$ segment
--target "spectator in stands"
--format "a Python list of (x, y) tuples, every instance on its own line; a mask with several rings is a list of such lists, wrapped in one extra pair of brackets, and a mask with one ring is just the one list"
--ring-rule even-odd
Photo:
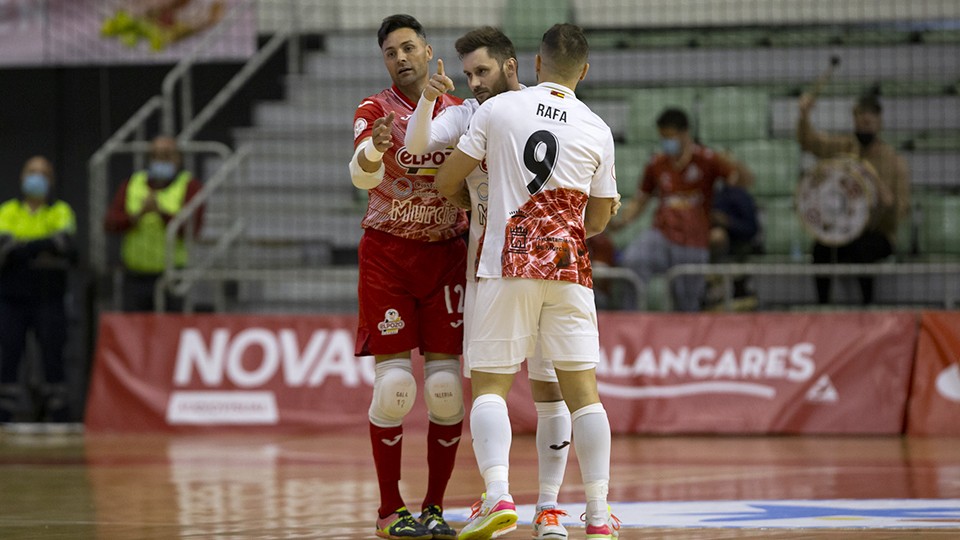
[[(148, 169), (134, 172), (116, 193), (105, 219), (106, 232), (122, 234), (121, 259), (124, 269), (122, 293), (122, 310), (127, 311), (154, 311), (154, 286), (164, 271), (166, 262), (166, 226), (198, 192), (202, 186), (192, 173), (182, 168), (182, 158), (175, 139), (168, 136), (158, 136), (152, 140)], [(184, 267), (187, 262), (187, 252), (183, 237), (188, 232), (182, 229), (174, 247), (173, 260), (176, 267)], [(182, 310), (182, 298), (167, 294), (165, 307), (172, 312)], [(202, 225), (204, 212), (202, 205), (194, 215), (190, 234), (197, 235)]]
[[(749, 256), (760, 252), (762, 248), (760, 241), (760, 228), (756, 203), (747, 186), (741, 180), (741, 185), (719, 184), (715, 192), (711, 214), (710, 245), (710, 261), (714, 263), (746, 263)], [(749, 280), (747, 276), (736, 276), (733, 281), (733, 289), (734, 309), (741, 310), (752, 309), (756, 304), (756, 299), (749, 287)], [(708, 298), (714, 303), (725, 300), (725, 291), (720, 289), (718, 294), (708, 294)]]
[[(879, 183), (877, 187), (877, 204), (865, 231), (850, 243), (833, 248), (816, 241), (813, 247), (813, 260), (814, 264), (833, 263), (873, 263), (889, 257), (894, 251), (896, 234), (900, 221), (908, 216), (910, 205), (910, 177), (906, 161), (893, 147), (880, 138), (882, 107), (876, 95), (867, 95), (859, 98), (853, 110), (854, 130), (853, 134), (828, 134), (817, 131), (811, 125), (809, 114), (815, 104), (815, 98), (810, 94), (803, 94), (799, 101), (799, 118), (797, 134), (801, 148), (821, 159), (847, 155), (857, 156), (870, 164), (876, 170)], [(830, 277), (819, 277), (815, 278), (819, 303), (824, 304), (830, 301)], [(864, 305), (871, 304), (874, 298), (872, 277), (863, 276), (858, 279)]]
[[(723, 181), (735, 185), (742, 182), (752, 183), (752, 173), (740, 163), (722, 156), (708, 148), (695, 143), (689, 131), (689, 122), (686, 114), (682, 109), (668, 108), (659, 115), (656, 123), (661, 139), (661, 151), (652, 157), (641, 178), (636, 196), (625, 204), (619, 215), (612, 223), (613, 230), (622, 229), (641, 215), (648, 202), (655, 196), (659, 201), (652, 228), (645, 231), (620, 253), (620, 264), (636, 271), (642, 281), (646, 283), (657, 273), (662, 273), (679, 264), (705, 264), (709, 262), (709, 242), (715, 182)], [(673, 280), (671, 291), (675, 309), (683, 311), (696, 311), (700, 309), (705, 287), (704, 275), (685, 275)]]
[(75, 214), (68, 204), (51, 196), (54, 180), (53, 166), (44, 156), (34, 156), (25, 163), (20, 176), (22, 197), (9, 200), (0, 206), (0, 357), (0, 422), (11, 422), (26, 390), (19, 384), (20, 368), (29, 329), (33, 331), (39, 348), (44, 370), (44, 386), (41, 390), (45, 419), (56, 422), (69, 421), (69, 414), (63, 357), (67, 334), (67, 322), (65, 302), (69, 269), (76, 261), (74, 237), (76, 230)]

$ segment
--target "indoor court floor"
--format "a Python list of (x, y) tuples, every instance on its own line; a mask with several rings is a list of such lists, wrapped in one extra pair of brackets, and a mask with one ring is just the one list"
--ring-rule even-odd
[[(167, 435), (0, 434), (0, 538), (7, 539), (372, 539), (378, 492), (367, 436), (362, 432), (270, 435), (239, 434)], [(610, 499), (614, 512), (623, 520), (620, 539), (826, 538), (883, 540), (918, 537), (960, 538), (960, 439), (936, 438), (797, 436), (761, 437), (694, 437), (614, 436)], [(530, 539), (530, 505), (535, 502), (537, 463), (533, 436), (516, 436), (512, 447), (511, 488), (521, 512), (521, 525), (504, 539)], [(446, 502), (448, 518), (463, 519), (483, 489), (466, 432)], [(418, 509), (426, 481), (424, 434), (410, 431), (404, 437), (403, 493), (409, 506)], [(570, 539), (584, 538), (578, 518), (584, 507), (576, 457), (572, 451), (560, 503), (570, 514)]]

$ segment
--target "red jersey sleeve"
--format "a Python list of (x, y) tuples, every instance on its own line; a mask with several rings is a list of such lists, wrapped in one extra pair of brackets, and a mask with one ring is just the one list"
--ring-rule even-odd
[(360, 102), (355, 112), (354, 121), (354, 149), (359, 142), (372, 135), (372, 128), (375, 121), (380, 118), (386, 115), (381, 103), (371, 97)]
[(647, 164), (639, 181), (638, 187), (641, 192), (649, 195), (653, 193), (656, 187), (656, 156)]

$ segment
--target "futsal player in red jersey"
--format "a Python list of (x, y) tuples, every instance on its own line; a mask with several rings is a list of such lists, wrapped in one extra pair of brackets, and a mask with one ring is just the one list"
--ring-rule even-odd
[[(454, 464), (461, 435), (464, 412), (459, 357), (462, 351), (466, 248), (462, 237), (469, 226), (465, 212), (447, 203), (434, 186), (434, 174), (447, 155), (444, 151), (415, 156), (406, 151), (404, 140), (407, 123), (430, 76), (429, 65), (433, 53), (420, 23), (413, 16), (398, 14), (384, 18), (377, 37), (392, 86), (361, 101), (355, 113), (354, 130), (355, 151), (349, 165), (353, 185), (368, 191), (368, 208), (362, 223), (364, 233), (359, 246), (359, 318), (356, 355), (376, 357), (376, 375), (369, 413), (371, 442), (381, 496), (376, 532), (378, 537), (396, 539), (455, 539), (457, 534), (442, 517), (443, 498)], [(406, 508), (399, 489), (403, 420), (415, 402), (417, 387), (410, 362), (413, 348), (424, 354), (424, 397), (429, 414), (427, 462), (429, 467), (427, 491), (417, 520)], [(436, 100), (434, 114), (462, 102), (459, 98), (445, 95)]]

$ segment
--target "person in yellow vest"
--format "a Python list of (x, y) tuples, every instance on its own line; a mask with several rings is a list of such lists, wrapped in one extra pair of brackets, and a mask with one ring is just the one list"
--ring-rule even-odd
[(25, 348), (28, 331), (32, 330), (39, 346), (44, 372), (40, 418), (54, 422), (65, 422), (71, 420), (63, 356), (67, 336), (66, 295), (68, 288), (68, 272), (77, 260), (75, 245), (76, 220), (74, 212), (67, 203), (50, 197), (54, 181), (53, 165), (46, 157), (36, 156), (26, 161), (20, 176), (22, 197), (9, 200), (0, 205), (0, 423), (16, 420), (26, 392), (24, 385), (20, 384), (20, 366)]
[[(200, 191), (202, 185), (189, 171), (183, 170), (181, 155), (174, 137), (158, 136), (152, 140), (148, 169), (134, 172), (116, 193), (106, 216), (104, 225), (107, 232), (122, 234), (120, 258), (125, 271), (122, 290), (122, 310), (127, 311), (154, 311), (154, 285), (166, 267), (166, 226), (182, 209), (186, 203)], [(174, 247), (173, 261), (178, 268), (187, 265), (187, 252), (183, 239), (184, 230)], [(166, 307), (170, 311), (179, 311), (182, 307), (182, 299), (167, 295)], [(202, 206), (195, 215), (190, 233), (196, 235), (202, 226), (203, 212)]]

